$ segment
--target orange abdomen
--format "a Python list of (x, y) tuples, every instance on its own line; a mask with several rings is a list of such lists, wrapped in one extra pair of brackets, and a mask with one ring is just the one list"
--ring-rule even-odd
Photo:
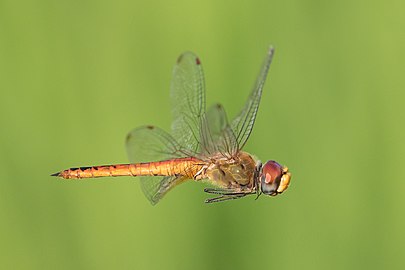
[(57, 176), (66, 179), (72, 179), (91, 178), (115, 176), (181, 176), (185, 176), (192, 179), (203, 166), (203, 162), (195, 158), (179, 158), (175, 159), (155, 162), (128, 164), (109, 165), (85, 167), (73, 168), (68, 169), (52, 175), (53, 176)]

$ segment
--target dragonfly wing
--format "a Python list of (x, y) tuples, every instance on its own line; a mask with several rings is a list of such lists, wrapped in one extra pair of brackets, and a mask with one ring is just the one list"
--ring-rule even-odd
[(263, 88), (267, 75), (274, 53), (274, 48), (270, 47), (265, 59), (258, 77), (254, 86), (246, 103), (244, 107), (237, 117), (232, 121), (231, 126), (233, 131), (235, 135), (240, 149), (242, 149), (250, 135), (253, 128), (259, 105), (262, 93)]
[[(143, 126), (145, 127), (140, 127), (133, 130), (127, 135), (126, 146), (128, 156), (131, 163), (147, 162), (163, 160), (185, 156), (186, 155), (175, 139), (171, 135), (159, 128), (152, 126)], [(177, 177), (173, 176), (162, 177), (148, 176), (141, 176), (140, 181), (141, 187), (143, 192), (150, 202), (154, 205), (173, 187), (180, 182)]]
[(141, 187), (143, 192), (148, 199), (151, 203), (153, 205), (157, 204), (171, 189), (179, 184), (184, 182), (189, 179), (183, 177), (169, 176), (163, 177), (145, 176), (141, 178)]
[(215, 104), (209, 108), (206, 113), (202, 120), (201, 136), (202, 152), (203, 155), (208, 156), (214, 153), (221, 153), (224, 157), (228, 157), (233, 155), (238, 150), (238, 146), (235, 135), (229, 124), (224, 107), (220, 104)]
[(200, 152), (200, 146), (199, 142), (200, 136), (201, 119), (205, 113), (205, 88), (203, 71), (200, 60), (196, 55), (190, 52), (184, 52), (178, 59), (173, 72), (173, 77), (171, 85), (171, 97), (173, 112), (172, 134), (179, 144), (196, 154)]
[(146, 162), (164, 160), (184, 156), (184, 153), (182, 153), (182, 148), (172, 136), (163, 130), (157, 127), (153, 126), (144, 126), (133, 129), (127, 136), (126, 141), (126, 148), (129, 159), (132, 163)]

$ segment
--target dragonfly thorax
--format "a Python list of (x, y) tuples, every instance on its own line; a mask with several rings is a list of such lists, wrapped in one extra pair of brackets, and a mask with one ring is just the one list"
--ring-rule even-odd
[(261, 190), (265, 195), (275, 196), (281, 193), (287, 189), (291, 178), (291, 173), (289, 172), (287, 167), (284, 167), (275, 161), (267, 161), (262, 168), (260, 176), (260, 180)]
[(240, 151), (235, 157), (231, 158), (225, 158), (225, 157), (214, 159), (211, 161), (205, 172), (205, 177), (213, 181), (214, 185), (226, 188), (244, 190), (253, 188), (254, 184), (254, 178), (255, 162), (252, 156), (250, 154)]

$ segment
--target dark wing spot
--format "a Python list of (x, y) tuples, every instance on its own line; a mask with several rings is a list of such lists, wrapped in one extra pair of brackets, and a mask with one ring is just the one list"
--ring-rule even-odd
[(76, 167), (72, 167), (74, 168), (70, 168), (69, 170), (74, 171), (80, 169)]
[(90, 167), (80, 167), (80, 170), (84, 171), (85, 170), (92, 168)]
[(201, 64), (201, 62), (199, 58), (197, 56), (196, 60), (196, 64), (199, 65)]
[(147, 127), (147, 128), (152, 130), (152, 129), (156, 128), (154, 126), (150, 125), (148, 126)]
[(177, 64), (178, 64), (182, 61), (183, 55), (182, 53), (178, 58), (177, 60)]

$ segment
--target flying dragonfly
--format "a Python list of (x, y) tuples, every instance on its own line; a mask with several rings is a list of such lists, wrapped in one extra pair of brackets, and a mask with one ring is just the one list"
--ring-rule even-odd
[(121, 164), (72, 168), (53, 174), (64, 179), (76, 179), (123, 176), (133, 176), (140, 177), (141, 186), (145, 195), (153, 205), (157, 203), (174, 187), (189, 180), (209, 182), (212, 186), (203, 190), (215, 196), (205, 200), (206, 203), (211, 203), (237, 199), (256, 194), (257, 198), (262, 194), (273, 196), (280, 194), (288, 188), (291, 178), (291, 174), (287, 168), (272, 160), (267, 161), (264, 165), (250, 154), (242, 150), (252, 132), (266, 78), (275, 50), (270, 46), (257, 79), (246, 103), (240, 112), (232, 121), (228, 121), (223, 105), (216, 104), (205, 110), (205, 87), (204, 76), (201, 61), (193, 52), (186, 52), (180, 55), (174, 68), (171, 86), (171, 95), (173, 119), (170, 134), (155, 126), (144, 126), (136, 128), (129, 133), (126, 138), (126, 148), (131, 164)]

